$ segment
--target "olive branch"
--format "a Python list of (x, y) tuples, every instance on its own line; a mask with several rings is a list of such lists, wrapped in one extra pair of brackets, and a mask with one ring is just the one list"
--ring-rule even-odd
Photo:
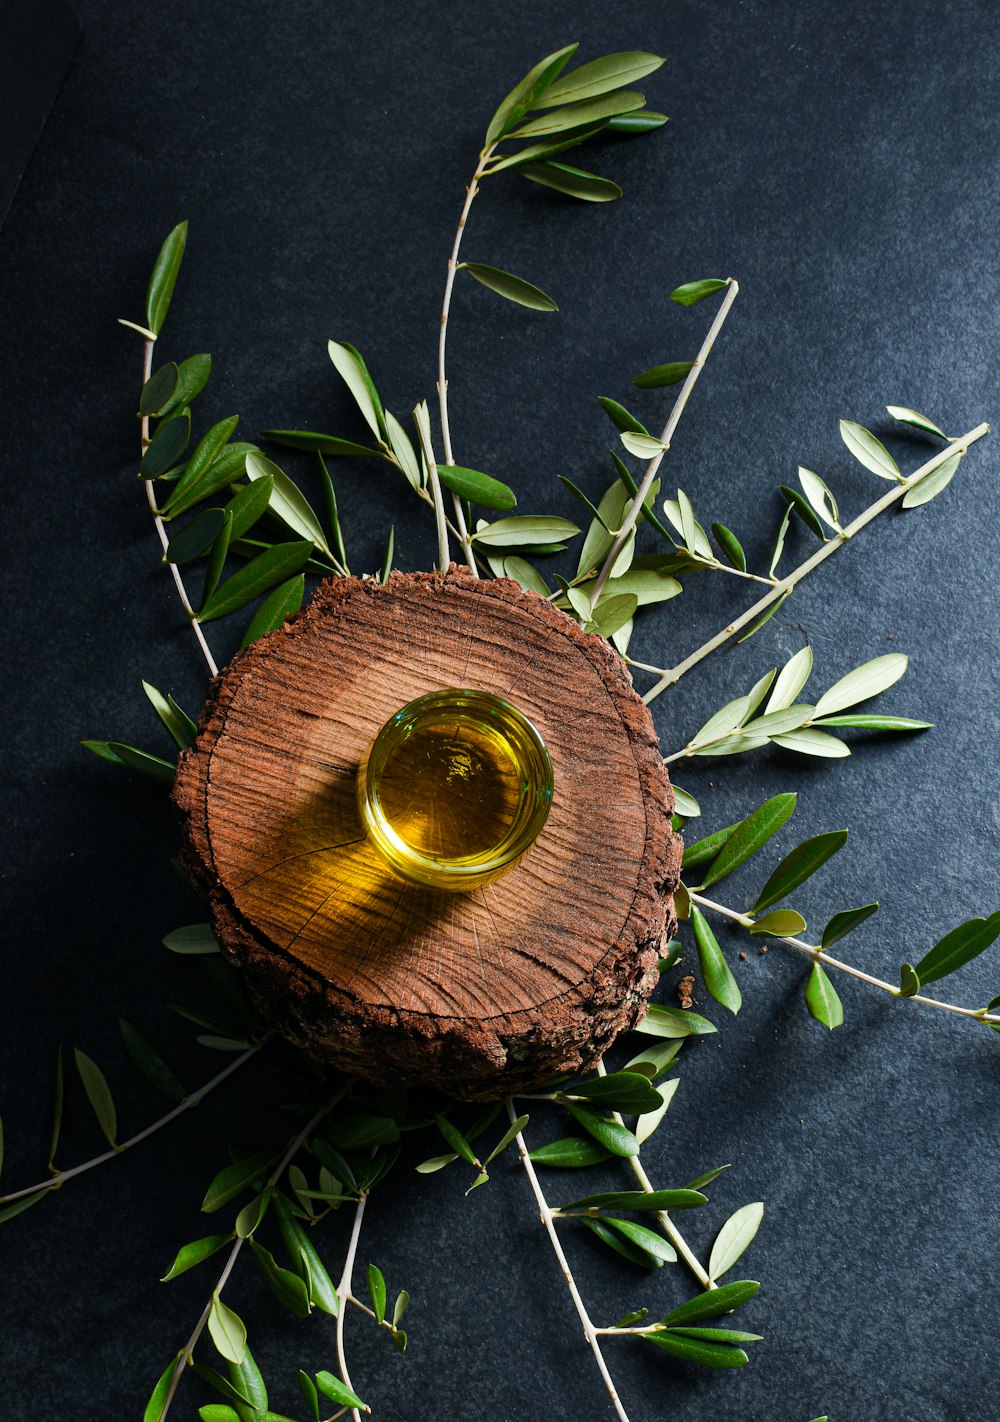
[[(563, 162), (566, 152), (595, 138), (648, 133), (666, 121), (629, 87), (658, 70), (661, 58), (641, 52), (611, 55), (567, 71), (575, 44), (542, 59), (509, 94), (492, 118), (462, 207), (447, 266), (438, 340), (437, 389), (441, 463), (426, 402), (413, 410), (414, 438), (386, 407), (358, 349), (332, 340), (327, 351), (373, 440), (365, 443), (310, 431), (267, 430), (261, 439), (317, 456), (325, 518), (320, 519), (297, 484), (256, 445), (234, 440), (236, 416), (213, 425), (189, 452), (193, 404), (210, 377), (210, 356), (152, 365), (186, 248), (187, 224), (170, 232), (153, 267), (143, 323), (123, 321), (143, 337), (139, 470), (164, 558), (210, 674), (218, 669), (203, 628), (260, 600), (242, 644), (282, 624), (303, 602), (306, 575), (348, 576), (348, 560), (327, 458), (378, 459), (390, 465), (434, 515), (439, 569), (448, 566), (452, 538), (473, 576), (511, 576), (614, 644), (634, 669), (653, 675), (648, 704), (735, 635), (753, 635), (811, 571), (896, 503), (912, 509), (943, 493), (986, 424), (953, 438), (913, 409), (889, 406), (892, 417), (944, 444), (908, 476), (874, 435), (849, 420), (840, 425), (846, 446), (863, 467), (893, 487), (845, 525), (831, 489), (818, 474), (800, 468), (798, 489), (781, 485), (784, 509), (768, 571), (750, 572), (741, 542), (725, 524), (711, 523), (714, 546), (683, 489), (656, 509), (661, 470), (691, 395), (740, 290), (733, 278), (687, 282), (670, 299), (686, 308), (723, 294), (693, 361), (666, 361), (635, 377), (642, 390), (681, 386), (659, 437), (612, 397), (600, 397), (626, 455), (645, 465), (637, 476), (616, 450), (614, 480), (597, 503), (566, 477), (561, 482), (589, 517), (575, 576), (547, 579), (532, 560), (561, 550), (582, 531), (569, 518), (515, 514), (516, 493), (497, 477), (455, 462), (448, 407), (447, 336), (459, 271), (505, 299), (540, 312), (556, 311), (555, 300), (523, 277), (460, 256), (473, 203), (486, 179), (507, 172), (587, 203), (620, 198), (617, 183)], [(326, 1075), (296, 1103), (309, 1120), (283, 1147), (237, 1156), (212, 1178), (201, 1207), (210, 1214), (250, 1191), (229, 1232), (182, 1245), (164, 1279), (172, 1279), (228, 1247), (225, 1264), (189, 1340), (171, 1360), (149, 1398), (143, 1422), (163, 1422), (189, 1367), (224, 1400), (200, 1408), (204, 1422), (275, 1418), (243, 1324), (221, 1293), (247, 1243), (270, 1287), (294, 1314), (332, 1317), (338, 1372), (299, 1373), (300, 1389), (312, 1422), (321, 1422), (321, 1397), (334, 1404), (333, 1417), (370, 1410), (351, 1386), (344, 1335), (348, 1306), (367, 1316), (404, 1350), (405, 1289), (388, 1315), (385, 1279), (374, 1264), (367, 1267), (368, 1306), (353, 1292), (362, 1225), (370, 1192), (396, 1163), (403, 1124), (435, 1131), (449, 1149), (417, 1166), (425, 1174), (460, 1162), (474, 1173), (470, 1190), (488, 1183), (491, 1163), (514, 1144), (604, 1386), (622, 1422), (628, 1418), (603, 1354), (604, 1339), (638, 1338), (674, 1358), (716, 1367), (742, 1366), (757, 1335), (706, 1324), (748, 1302), (760, 1286), (754, 1281), (719, 1284), (758, 1232), (764, 1206), (744, 1204), (721, 1226), (706, 1267), (689, 1247), (670, 1212), (703, 1205), (721, 1166), (676, 1189), (655, 1189), (640, 1162), (641, 1146), (659, 1126), (678, 1089), (675, 1062), (683, 1044), (716, 1028), (694, 1012), (654, 1005), (639, 1029), (645, 1044), (622, 1068), (557, 1085), (530, 1098), (570, 1119), (578, 1133), (528, 1150), (514, 1100), (505, 1102), (510, 1126), (489, 1151), (475, 1145), (501, 1109), (498, 1104), (459, 1124), (464, 1108), (454, 1102), (431, 1115), (380, 1112), (357, 1083)], [(970, 920), (947, 933), (914, 964), (902, 962), (898, 987), (835, 958), (827, 950), (874, 914), (877, 903), (834, 912), (816, 945), (802, 938), (806, 920), (784, 901), (843, 847), (847, 830), (813, 836), (787, 853), (744, 912), (704, 893), (749, 862), (789, 820), (796, 798), (786, 794), (687, 847), (676, 905), (691, 927), (705, 988), (719, 1005), (738, 1013), (741, 990), (705, 915), (713, 914), (766, 941), (782, 942), (811, 960), (804, 994), (811, 1015), (832, 1029), (844, 1016), (826, 968), (842, 972), (882, 991), (998, 1028), (1000, 998), (973, 1009), (931, 999), (919, 989), (958, 970), (1000, 937), (1000, 914)], [(850, 752), (833, 728), (909, 732), (927, 729), (921, 720), (850, 710), (895, 685), (907, 668), (904, 656), (879, 657), (848, 673), (811, 704), (799, 700), (813, 667), (806, 647), (779, 670), (772, 669), (664, 760), (743, 753), (774, 745), (832, 759)], [(187, 1011), (207, 1047), (237, 1053), (227, 1067), (190, 1094), (140, 1029), (122, 1023), (124, 1049), (148, 1081), (176, 1103), (165, 1115), (119, 1143), (114, 1099), (103, 1071), (78, 1048), (74, 1064), (109, 1149), (68, 1170), (54, 1168), (63, 1108), (62, 1057), (58, 1058), (48, 1179), (0, 1198), (0, 1221), (12, 1218), (79, 1175), (130, 1150), (191, 1109), (272, 1044), (248, 1010), (241, 1028)], [(593, 1323), (558, 1237), (566, 1226), (584, 1228), (600, 1245), (649, 1270), (682, 1259), (702, 1290), (651, 1323), (644, 1308), (607, 1327)], [(677, 597), (684, 576), (715, 571), (767, 587), (761, 598), (673, 668), (655, 667), (627, 655), (638, 610)], [(639, 1190), (607, 1191), (552, 1207), (540, 1185), (538, 1168), (577, 1169), (615, 1159), (629, 1165)], [(351, 1221), (340, 1280), (335, 1286), (312, 1241), (317, 1224), (346, 1205)], [(84, 744), (108, 761), (170, 781), (172, 761), (114, 740)], [(180, 750), (192, 743), (196, 724), (171, 698), (144, 683), (149, 702)], [(777, 571), (793, 516), (823, 542), (815, 553), (784, 576)], [(167, 947), (196, 957), (218, 953), (207, 927), (195, 926), (168, 937)], [(194, 1360), (206, 1330), (226, 1370), (223, 1374)], [(266, 1218), (277, 1229), (285, 1264), (256, 1238)], [(676, 826), (701, 815), (693, 795), (678, 791)], [(182, 569), (205, 563), (200, 601), (190, 596)], [(643, 529), (667, 545), (667, 551), (636, 553)], [(392, 529), (377, 578), (387, 579), (394, 558)], [(670, 944), (660, 968), (676, 966), (681, 948)], [(223, 964), (216, 985), (232, 1005)], [(502, 517), (477, 520), (474, 507)]]

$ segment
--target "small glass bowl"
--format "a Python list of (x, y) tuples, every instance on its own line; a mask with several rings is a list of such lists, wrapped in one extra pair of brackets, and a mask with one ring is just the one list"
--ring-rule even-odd
[(468, 891), (496, 879), (514, 867), (533, 845), (547, 818), (553, 794), (552, 765), (541, 736), (529, 720), (506, 700), (481, 691), (451, 688), (422, 696), (400, 709), (383, 725), (361, 760), (357, 775), (357, 803), (362, 824), (369, 838), (389, 866), (402, 878), (433, 889)]

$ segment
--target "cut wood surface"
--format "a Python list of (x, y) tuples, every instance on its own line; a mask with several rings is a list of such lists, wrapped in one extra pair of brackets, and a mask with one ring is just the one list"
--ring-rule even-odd
[[(195, 747), (181, 757), (174, 792), (185, 830), (184, 864), (204, 898), (224, 953), (241, 967), (264, 1018), (296, 1044), (371, 1081), (435, 1085), (466, 1099), (495, 1097), (589, 1066), (623, 1028), (635, 1024), (657, 979), (657, 952), (674, 925), (671, 896), (679, 871), (681, 844), (671, 828), (673, 797), (650, 718), (616, 652), (542, 598), (509, 580), (479, 580), (454, 568), (446, 574), (393, 574), (386, 585), (352, 577), (322, 585), (305, 611), (239, 654), (213, 684)], [(525, 860), (502, 878), (469, 893), (434, 892), (396, 878), (362, 833), (355, 802), (356, 767), (369, 742), (392, 713), (418, 696), (445, 687), (471, 687), (508, 698), (539, 728), (552, 757), (555, 789), (549, 820)]]

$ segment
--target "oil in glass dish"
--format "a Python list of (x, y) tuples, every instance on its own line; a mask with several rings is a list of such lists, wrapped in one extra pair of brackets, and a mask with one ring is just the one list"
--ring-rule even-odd
[(464, 689), (447, 689), (412, 701), (389, 719), (373, 741), (358, 771), (358, 805), (364, 829), (389, 866), (404, 878), (438, 889), (469, 890), (499, 877), (518, 863), (534, 842), (546, 819), (552, 796), (552, 766), (539, 732), (511, 703), (486, 693)]

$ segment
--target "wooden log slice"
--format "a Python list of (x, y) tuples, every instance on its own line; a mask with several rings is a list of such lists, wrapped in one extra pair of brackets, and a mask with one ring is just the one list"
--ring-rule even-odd
[[(619, 1032), (643, 1016), (664, 936), (675, 928), (670, 895), (678, 879), (681, 845), (671, 828), (673, 796), (649, 715), (614, 650), (542, 598), (509, 580), (478, 580), (452, 567), (447, 574), (393, 574), (387, 584), (347, 577), (323, 584), (305, 611), (239, 654), (213, 684), (195, 747), (181, 757), (173, 793), (186, 830), (183, 862), (204, 898), (224, 953), (244, 970), (250, 990), (264, 1017), (297, 1046), (379, 1083), (435, 1085), (465, 1099), (488, 1099), (588, 1067)], [(549, 820), (527, 857), (502, 879), (466, 894), (427, 890), (393, 876), (361, 831), (355, 800), (355, 770), (368, 743), (393, 712), (420, 695), (445, 687), (472, 687), (508, 698), (538, 727), (552, 756), (555, 791)]]

